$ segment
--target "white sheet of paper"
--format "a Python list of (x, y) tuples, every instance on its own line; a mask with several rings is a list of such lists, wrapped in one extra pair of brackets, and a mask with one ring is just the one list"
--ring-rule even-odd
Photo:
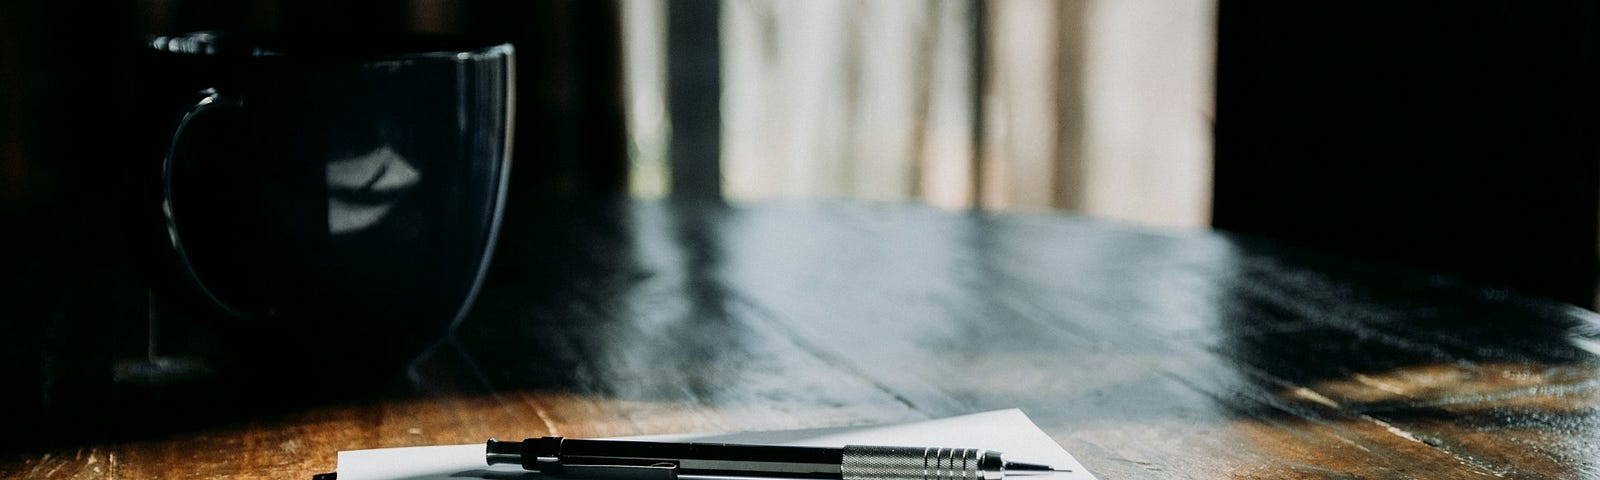
[[(666, 441), (687, 441), (808, 446), (879, 445), (979, 448), (1004, 452), (1008, 459), (1047, 464), (1072, 470), (1044, 476), (1028, 476), (1030, 480), (1091, 480), (1095, 479), (1080, 463), (1042, 431), (1021, 410), (1009, 409), (932, 420), (890, 425), (741, 433), (666, 435), (627, 438)], [(342, 451), (338, 453), (338, 480), (436, 480), (537, 478), (539, 474), (527, 472), (514, 465), (485, 465), (483, 443), (476, 444)]]

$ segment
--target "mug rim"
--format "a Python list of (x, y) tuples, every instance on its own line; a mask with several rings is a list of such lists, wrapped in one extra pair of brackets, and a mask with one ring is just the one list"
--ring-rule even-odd
[(461, 35), (426, 33), (393, 33), (308, 35), (242, 31), (205, 30), (172, 35), (148, 35), (145, 47), (159, 52), (206, 57), (307, 60), (360, 60), (431, 59), (465, 60), (475, 58), (511, 55), (513, 48), (511, 43)]

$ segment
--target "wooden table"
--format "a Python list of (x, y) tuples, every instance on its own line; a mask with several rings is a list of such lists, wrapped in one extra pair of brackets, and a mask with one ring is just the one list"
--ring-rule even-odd
[[(0, 459), (0, 478), (202, 478), (238, 476), (301, 478), (335, 469), (335, 452), (348, 449), (482, 442), (486, 437), (591, 436), (774, 429), (897, 422), (1018, 406), (1100, 478), (1598, 478), (1600, 469), (1600, 319), (1585, 310), (1427, 273), (1369, 264), (1207, 231), (1142, 229), (1060, 215), (945, 212), (917, 206), (818, 202), (780, 202), (738, 207), (634, 203), (522, 213), (504, 234), (494, 268), (474, 311), (452, 338), (417, 361), (404, 382), (299, 402), (241, 402), (237, 412), (153, 433), (27, 444)], [(180, 397), (153, 405), (190, 405)]]

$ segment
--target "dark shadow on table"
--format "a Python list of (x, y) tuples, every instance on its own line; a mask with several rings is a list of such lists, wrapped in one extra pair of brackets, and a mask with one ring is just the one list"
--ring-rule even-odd
[[(28, 252), (0, 271), (0, 301), (6, 317), (0, 321), (0, 420), (0, 453), (44, 451), (59, 447), (145, 439), (277, 418), (317, 407), (423, 397), (442, 389), (487, 392), (488, 384), (468, 367), (430, 377), (427, 385), (416, 384), (416, 371), (460, 358), (456, 340), (445, 341), (407, 365), (387, 370), (322, 375), (320, 362), (362, 356), (368, 347), (356, 343), (339, 352), (301, 352), (275, 347), (264, 338), (237, 334), (201, 335), (223, 358), (211, 358), (221, 371), (217, 376), (162, 384), (119, 383), (112, 380), (113, 362), (143, 356), (146, 339), (143, 283), (125, 251), (111, 244), (87, 240), (106, 236), (109, 225), (50, 216), (16, 217), (14, 224), (30, 230), (30, 236), (4, 238), (6, 252)], [(541, 315), (566, 315), (546, 308), (582, 307), (559, 301), (584, 291), (602, 299), (629, 286), (629, 276), (646, 275), (632, 263), (627, 211), (619, 201), (549, 202), (547, 208), (524, 209), (509, 225), (476, 312), (458, 329), (471, 338), (477, 331), (509, 343), (494, 350), (511, 356), (560, 348), (536, 343), (554, 337), (535, 331), (508, 338), (498, 334), (497, 328), (531, 320), (562, 325)], [(520, 368), (521, 381), (558, 390), (579, 385), (583, 371), (575, 366), (589, 354), (578, 352), (532, 364), (505, 359)], [(587, 324), (565, 325), (571, 328), (590, 328), (610, 317), (590, 313)], [(714, 310), (697, 309), (694, 318), (715, 319)], [(514, 303), (515, 314), (495, 309), (508, 302)], [(212, 322), (196, 321), (190, 327), (209, 330)], [(226, 355), (256, 355), (247, 362)], [(496, 315), (506, 315), (504, 324), (496, 324)]]
[(1226, 290), (1216, 312), (1224, 338), (1217, 347), (1218, 351), (1270, 372), (1283, 379), (1299, 383), (1421, 364), (1469, 364), (1598, 365), (1600, 360), (1590, 343), (1600, 338), (1599, 317), (1570, 304), (1520, 293), (1508, 288), (1482, 285), (1453, 275), (1427, 272), (1390, 264), (1234, 236), (1240, 257), (1222, 285)]
[(1536, 476), (1575, 475), (1594, 466), (1589, 440), (1600, 434), (1600, 412), (1595, 411), (1595, 385), (1600, 375), (1600, 317), (1587, 310), (1555, 300), (1526, 295), (1507, 288), (1487, 287), (1459, 278), (1235, 236), (1241, 260), (1235, 263), (1216, 311), (1221, 336), (1208, 349), (1240, 366), (1239, 372), (1269, 395), (1231, 404), (1240, 422), (1317, 422), (1360, 441), (1358, 431), (1377, 428), (1489, 467)]
[(702, 373), (762, 360), (769, 354), (750, 342), (749, 327), (737, 320), (745, 304), (719, 274), (724, 259), (722, 230), (733, 211), (718, 201), (678, 201), (645, 207), (627, 202), (589, 207), (548, 209), (541, 213), (542, 219), (505, 232), (502, 249), (474, 313), (453, 336), (458, 365), (439, 365), (438, 378), (448, 376), (448, 371), (465, 368), (482, 376), (475, 384), (452, 386), (463, 391), (557, 390), (646, 401), (712, 399), (722, 390), (716, 383), (732, 379)]

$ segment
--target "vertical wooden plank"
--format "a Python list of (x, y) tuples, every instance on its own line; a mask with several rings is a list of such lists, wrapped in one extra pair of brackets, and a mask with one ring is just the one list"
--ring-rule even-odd
[(667, 38), (668, 99), (672, 130), (670, 162), (671, 174), (670, 190), (674, 198), (689, 199), (720, 199), (722, 195), (720, 162), (721, 140), (720, 1), (669, 0)]
[(987, 157), (986, 134), (987, 121), (986, 96), (988, 92), (992, 66), (990, 50), (991, 46), (988, 4), (987, 0), (968, 0), (968, 10), (971, 16), (970, 25), (969, 45), (971, 49), (970, 105), (971, 119), (970, 142), (972, 150), (970, 169), (970, 198), (974, 207), (984, 207)]

